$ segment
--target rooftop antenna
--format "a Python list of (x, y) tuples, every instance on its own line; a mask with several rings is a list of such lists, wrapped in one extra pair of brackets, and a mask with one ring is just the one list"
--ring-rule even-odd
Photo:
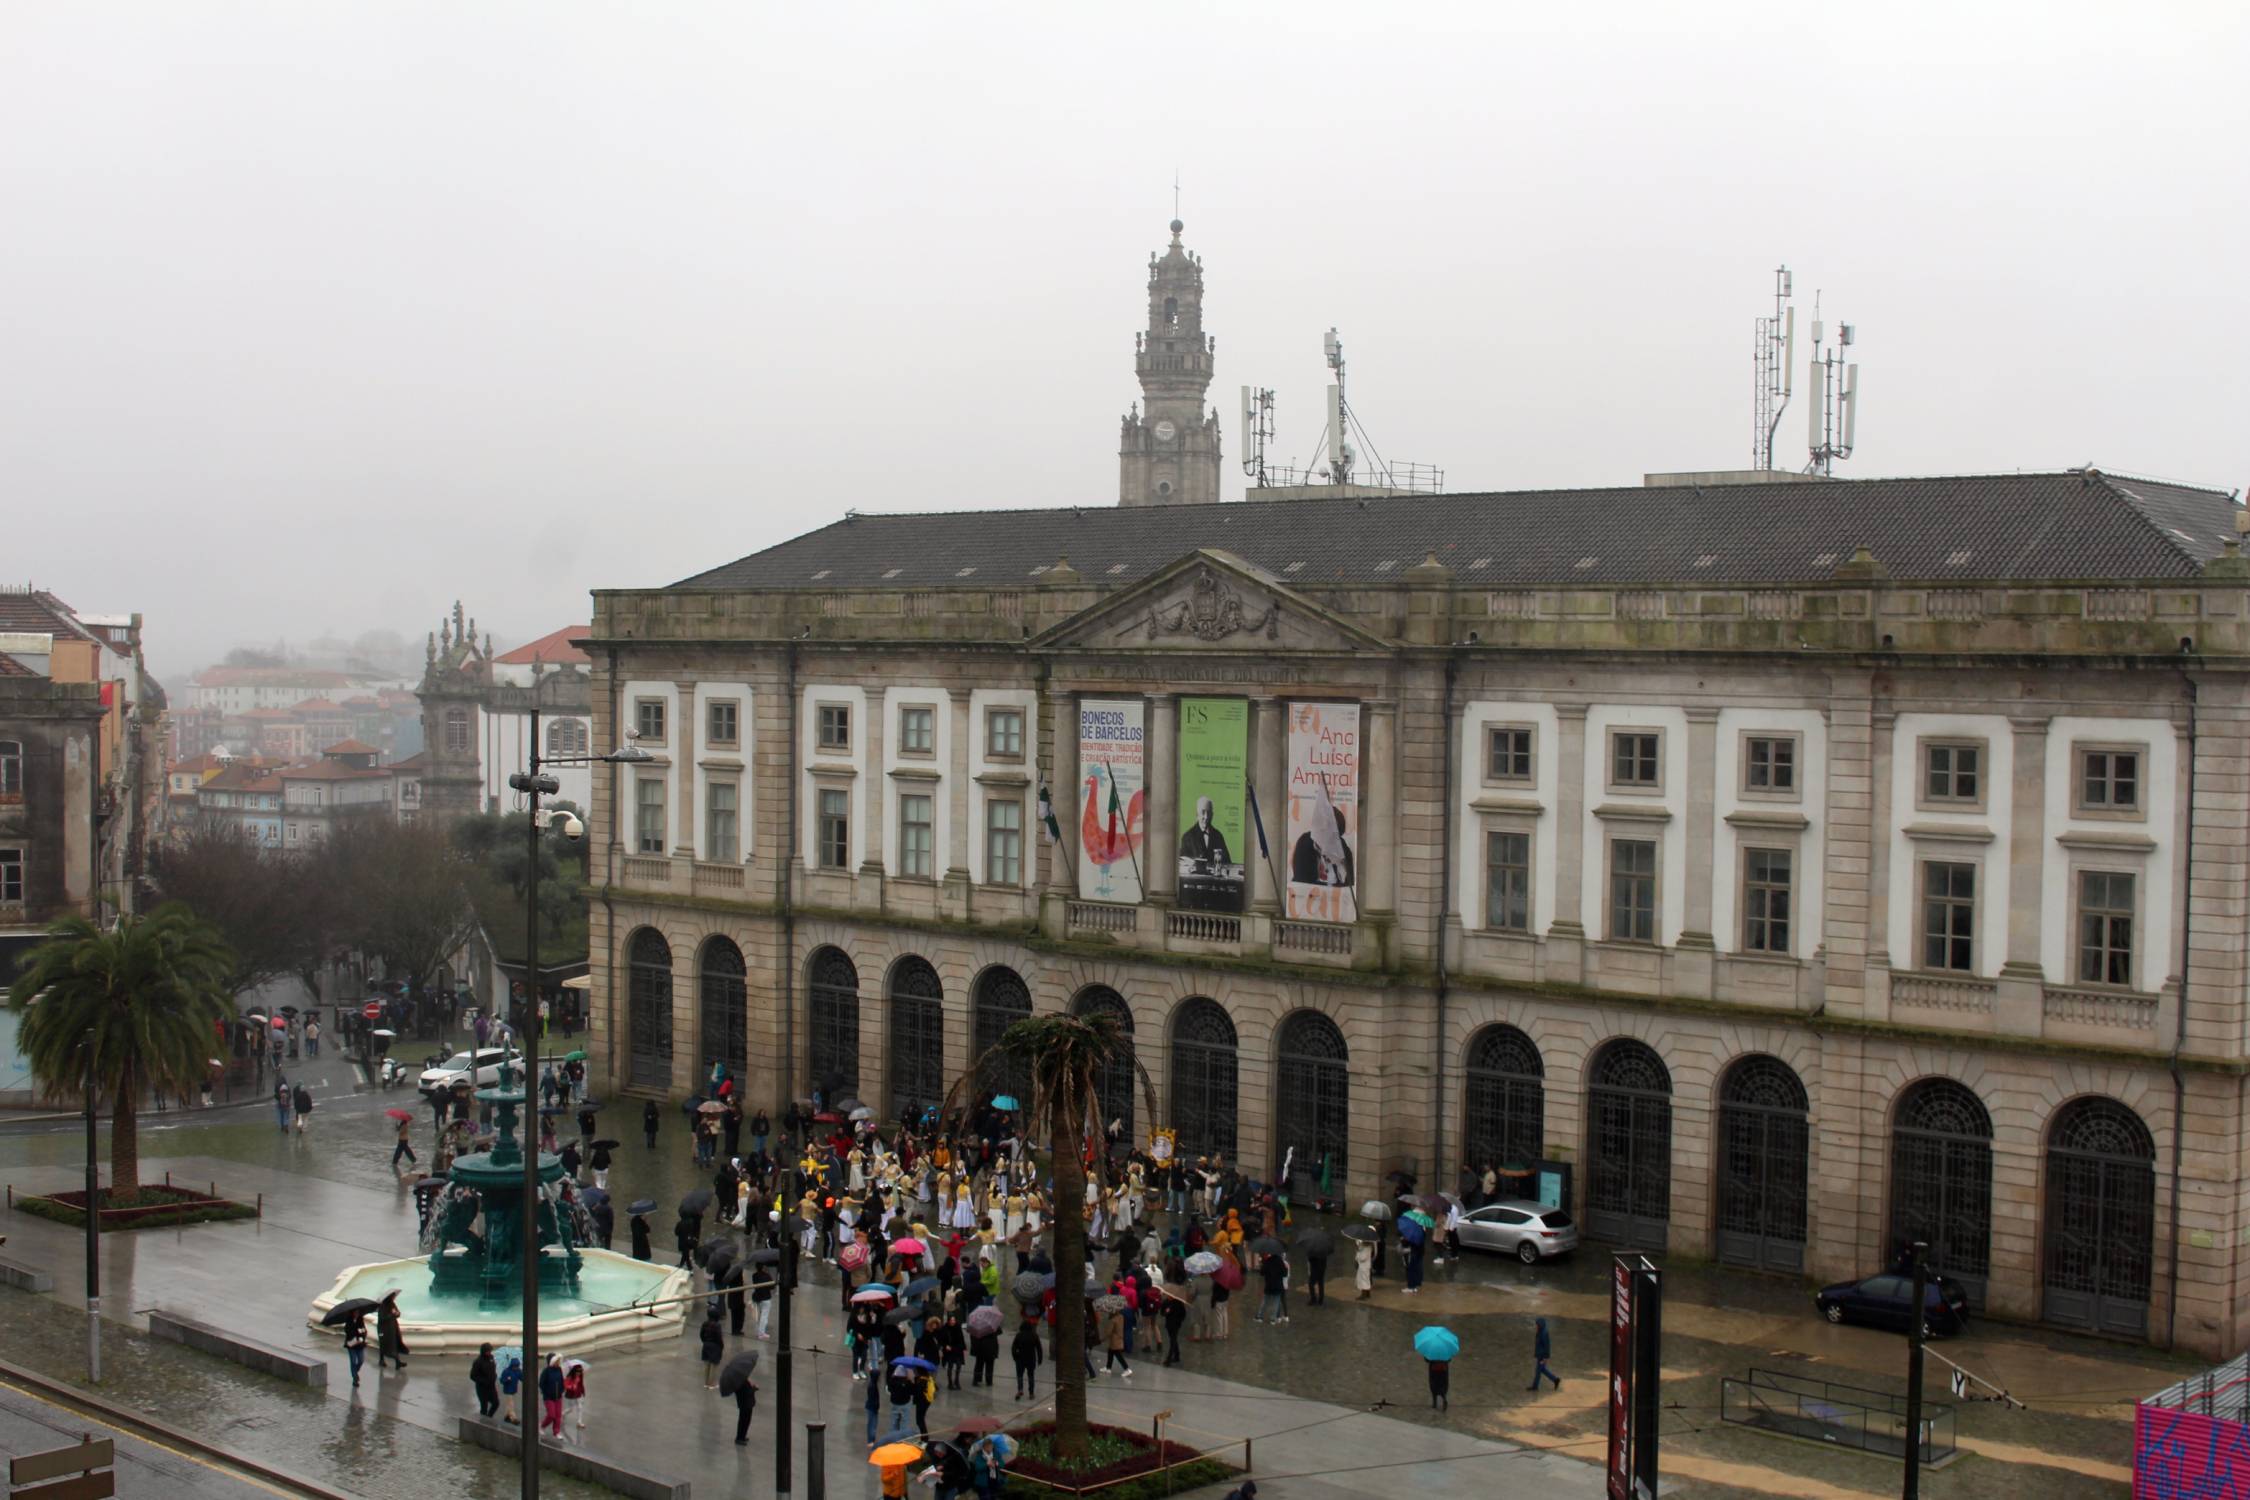
[(1754, 339), (1754, 469), (1774, 469), (1774, 441), (1780, 419), (1792, 395), (1795, 356), (1794, 309), (1789, 302), (1794, 282), (1786, 264), (1776, 269), (1774, 316), (1756, 319)]
[(1326, 361), (1335, 378), (1327, 393), (1328, 457), (1328, 478), (1336, 485), (1348, 485), (1356, 454), (1347, 441), (1347, 427), (1350, 411), (1346, 397), (1346, 368), (1343, 349), (1337, 329), (1332, 326), (1324, 335), (1323, 344)]
[(1252, 479), (1254, 488), (1265, 489), (1270, 483), (1266, 450), (1274, 435), (1274, 390), (1243, 385), (1241, 389), (1241, 425), (1244, 474)]
[(1809, 460), (1804, 473), (1829, 478), (1835, 460), (1850, 458), (1855, 443), (1858, 388), (1858, 367), (1856, 361), (1847, 361), (1844, 351), (1856, 343), (1855, 325), (1839, 322), (1836, 348), (1824, 350), (1824, 325), (1819, 316), (1819, 294), (1816, 290), (1816, 310), (1811, 332), (1814, 355), (1809, 373), (1810, 385), (1808, 415)]

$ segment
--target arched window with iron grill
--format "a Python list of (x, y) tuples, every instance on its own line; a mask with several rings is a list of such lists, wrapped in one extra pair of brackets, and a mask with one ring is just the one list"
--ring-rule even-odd
[[(998, 1043), (1011, 1025), (1032, 1015), (1032, 1001), (1026, 984), (1014, 970), (1000, 965), (985, 970), (978, 978), (973, 1003), (973, 1052), (979, 1058)], [(978, 1088), (992, 1094), (1014, 1097), (1022, 1109), (1030, 1106), (1031, 1071), (1027, 1060), (996, 1055), (980, 1068)]]
[(1527, 1034), (1513, 1026), (1497, 1024), (1484, 1027), (1469, 1040), (1465, 1068), (1465, 1118), (1463, 1138), (1466, 1163), (1479, 1175), (1486, 1169), (1529, 1170), (1544, 1153), (1544, 1071), (1541, 1053)]
[(935, 968), (922, 957), (909, 955), (896, 961), (889, 979), (890, 1110), (893, 1117), (904, 1120), (913, 1110), (942, 1105), (947, 1086), (944, 1051), (942, 982)]
[(1662, 1251), (1668, 1237), (1672, 1115), (1670, 1074), (1659, 1056), (1644, 1043), (1629, 1038), (1612, 1041), (1596, 1054), (1589, 1069), (1587, 1221), (1592, 1238)]
[(1796, 1274), (1804, 1269), (1809, 1171), (1809, 1100), (1802, 1081), (1788, 1065), (1769, 1055), (1755, 1054), (1738, 1059), (1725, 1073), (1720, 1089), (1717, 1257), (1722, 1263)]
[(1274, 1165), (1277, 1181), (1284, 1160), (1291, 1162), (1289, 1185), (1301, 1194), (1305, 1185), (1340, 1184), (1348, 1167), (1350, 1127), (1349, 1047), (1333, 1020), (1319, 1011), (1299, 1010), (1285, 1019), (1277, 1032)]
[(671, 948), (661, 933), (651, 927), (634, 931), (628, 943), (628, 1075), (632, 1088), (668, 1090), (672, 1083), (673, 981)]
[(712, 937), (703, 944), (699, 967), (699, 1032), (698, 1084), (708, 1079), (713, 1062), (725, 1064), (740, 1091), (747, 1058), (747, 1004), (746, 963), (739, 947), (726, 937)]
[(1992, 1124), (1986, 1108), (1972, 1091), (1950, 1078), (1928, 1078), (1911, 1085), (1900, 1097), (1893, 1122), (1890, 1233), (1893, 1256), (1917, 1241), (1927, 1243), (1929, 1269), (1960, 1282), (1973, 1307), (1982, 1307), (1990, 1263), (1992, 1179)]
[(1124, 1141), (1130, 1146), (1135, 1136), (1135, 1095), (1139, 1085), (1132, 1059), (1134, 1027), (1131, 1010), (1120, 994), (1106, 985), (1092, 985), (1079, 992), (1071, 1007), (1075, 1015), (1106, 1014), (1114, 1018), (1126, 1051), (1102, 1069), (1096, 1081), (1100, 1116), (1098, 1127), (1105, 1130), (1114, 1120), (1121, 1123)]
[(808, 1061), (811, 1085), (828, 1105), (856, 1095), (859, 1087), (859, 1000), (857, 968), (846, 954), (834, 947), (822, 947), (811, 956), (808, 985), (809, 1039)]
[(2155, 1143), (2147, 1126), (2132, 1109), (2110, 1098), (2088, 1097), (2072, 1101), (2057, 1113), (2048, 1135), (2044, 1227), (2043, 1313), (2049, 1321), (2114, 1334), (2146, 1337), (2154, 1257), (2155, 1221)]
[(1238, 1061), (1236, 1028), (1222, 1007), (1206, 997), (1193, 997), (1183, 1002), (1174, 1014), (1170, 1047), (1170, 1109), (1179, 1152), (1188, 1158), (1221, 1154), (1232, 1157), (1236, 1148)]

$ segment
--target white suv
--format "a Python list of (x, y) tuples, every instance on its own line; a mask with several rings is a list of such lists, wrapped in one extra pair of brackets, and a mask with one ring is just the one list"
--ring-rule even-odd
[(475, 1087), (487, 1087), (498, 1083), (503, 1060), (515, 1065), (521, 1082), (522, 1054), (512, 1049), (488, 1048), (474, 1052), (460, 1052), (420, 1074), (419, 1086), (424, 1093), (450, 1089), (457, 1081), (468, 1080)]

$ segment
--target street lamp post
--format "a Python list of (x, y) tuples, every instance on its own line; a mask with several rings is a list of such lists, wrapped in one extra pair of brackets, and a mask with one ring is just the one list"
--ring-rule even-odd
[(85, 1096), (86, 1160), (85, 1166), (86, 1220), (85, 1249), (86, 1300), (88, 1319), (88, 1379), (97, 1385), (101, 1379), (100, 1359), (99, 1188), (96, 1106), (96, 1032), (90, 1027), (85, 1034), (86, 1065)]
[[(537, 1133), (529, 1122), (537, 1092), (539, 1038), (537, 945), (540, 836), (543, 825), (539, 798), (560, 792), (558, 779), (542, 771), (542, 766), (645, 762), (654, 758), (629, 742), (624, 749), (605, 755), (541, 757), (540, 712), (535, 704), (529, 711), (529, 761), (527, 771), (509, 776), (509, 786), (527, 797), (527, 848), (525, 945), (523, 1003), (517, 1012), (516, 1027), (522, 1041), (526, 1118), (522, 1220), (520, 1229), (523, 1374), (528, 1396), (539, 1378), (538, 1319), (539, 1274), (542, 1256), (537, 1237), (541, 1158)], [(519, 1430), (522, 1500), (537, 1500), (539, 1492), (540, 1444), (537, 1423), (524, 1423)], [(526, 1400), (526, 1415), (537, 1409), (536, 1397)]]

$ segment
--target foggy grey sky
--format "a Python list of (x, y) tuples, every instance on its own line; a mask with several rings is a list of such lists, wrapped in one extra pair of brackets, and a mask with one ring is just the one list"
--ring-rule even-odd
[[(233, 645), (389, 626), (420, 636), (457, 595), (494, 632), (518, 640), (587, 616), (588, 588), (663, 584), (859, 508), (885, 510), (1115, 502), (1117, 420), (1136, 395), (1131, 344), (1179, 169), (1188, 244), (1205, 258), (1230, 499), (1241, 492), (1234, 389), (1247, 380), (1279, 389), (1279, 457), (1309, 460), (1321, 425), (1321, 331), (1342, 329), (1359, 413), (1383, 455), (1442, 463), (1453, 490), (1636, 482), (1643, 471), (1748, 464), (1751, 328), (1786, 260), (1801, 304), (1858, 324), (1865, 396), (1853, 476), (2099, 465), (2233, 487), (2247, 477), (2244, 255), (2250, 244), (2250, 12), (2229, 4), (1611, 7), (1478, 5), (1082, 6), (10, 3), (0, 10), (0, 510), (8, 519), (0, 577), (48, 586), (82, 609), (146, 612), (155, 666), (174, 680)], [(1784, 455), (1803, 463), (1802, 393), (1781, 427)]]

